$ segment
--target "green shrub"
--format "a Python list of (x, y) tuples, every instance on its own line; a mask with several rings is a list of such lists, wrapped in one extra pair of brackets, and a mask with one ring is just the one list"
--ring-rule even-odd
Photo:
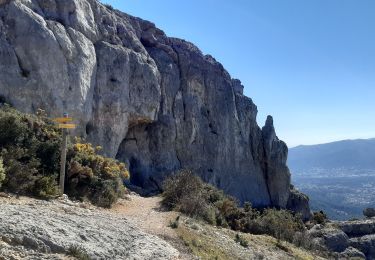
[(323, 211), (319, 211), (317, 212), (313, 212), (313, 216), (312, 219), (313, 223), (318, 224), (325, 224), (327, 220), (327, 216)]
[[(195, 207), (195, 201), (198, 199), (196, 198), (201, 196), (203, 192), (204, 184), (199, 177), (193, 175), (189, 170), (183, 170), (175, 175), (173, 175), (166, 179), (163, 185), (164, 190), (162, 204), (169, 209), (177, 209), (188, 215), (195, 215), (197, 210)], [(184, 204), (191, 198), (193, 199), (193, 203), (188, 205)]]
[(300, 217), (294, 215), (290, 212), (286, 210), (266, 209), (261, 216), (255, 219), (256, 231), (252, 233), (268, 234), (280, 240), (286, 240), (292, 242), (296, 232), (300, 232), (304, 230), (304, 225)]
[[(50, 120), (46, 116), (45, 111), (39, 109), (35, 115), (24, 114), (3, 103), (0, 107), (0, 156), (3, 162), (0, 172), (0, 185), (4, 190), (24, 195), (31, 195), (45, 199), (53, 198), (59, 194), (57, 184), (60, 168), (60, 156), (61, 130)], [(88, 198), (97, 206), (110, 207), (124, 191), (123, 180), (129, 178), (129, 173), (124, 164), (113, 159), (104, 157), (98, 154), (100, 147), (93, 148), (92, 145), (76, 139), (74, 144), (68, 143), (67, 170), (67, 178), (65, 192), (69, 195), (79, 199)]]
[(0, 111), (0, 146), (14, 145), (21, 144), (27, 140), (31, 133), (30, 129), (28, 126), (28, 122), (26, 118), (22, 117), (22, 115), (13, 111), (9, 111), (8, 106), (7, 108), (6, 112), (5, 110)]
[(91, 194), (89, 194), (92, 203), (98, 206), (103, 207), (110, 208), (124, 192), (124, 187), (121, 181), (122, 180), (114, 181), (109, 180), (106, 180), (102, 181), (97, 181), (99, 182), (92, 184), (93, 190)]
[(69, 255), (74, 257), (79, 260), (88, 260), (90, 259), (89, 255), (86, 252), (86, 250), (78, 245), (73, 245), (69, 247), (68, 252)]
[(59, 192), (56, 181), (56, 177), (54, 176), (45, 176), (36, 180), (33, 189), (33, 194), (37, 197), (45, 199), (50, 199), (56, 197), (56, 196)]
[(188, 215), (188, 216), (206, 219), (210, 216), (209, 210), (209, 206), (206, 202), (207, 193), (205, 194), (204, 184), (202, 180), (198, 177), (194, 175), (188, 170), (183, 170), (176, 175), (169, 177), (164, 183), (164, 190), (162, 204), (169, 209), (173, 209), (179, 211)]
[(242, 236), (241, 235), (237, 233), (235, 237), (235, 242), (240, 244), (242, 246), (247, 248), (249, 245), (248, 241)]
[(58, 130), (52, 122), (41, 116), (35, 116), (21, 113), (5, 104), (0, 106), (0, 154), (3, 159), (5, 168), (5, 179), (3, 182), (3, 189), (12, 192), (27, 195), (34, 195), (38, 197), (44, 198), (57, 195), (57, 190), (53, 187), (47, 187), (50, 185), (55, 186), (54, 182), (50, 179), (57, 175), (58, 171), (58, 166), (55, 159), (59, 154), (58, 144), (60, 143), (60, 138)]
[(308, 232), (296, 232), (294, 235), (292, 243), (299, 247), (301, 247), (307, 249), (312, 249), (313, 247), (313, 242), (307, 233)]
[(174, 229), (178, 228), (179, 224), (180, 215), (179, 217), (178, 215), (174, 221), (170, 221), (169, 226), (170, 227), (173, 229)]
[(251, 212), (252, 210), (252, 204), (249, 202), (245, 202), (244, 204), (244, 208), (243, 206), (245, 212)]
[(178, 173), (168, 178), (164, 183), (164, 190), (162, 203), (169, 209), (173, 209), (186, 214), (189, 216), (205, 220), (209, 223), (238, 231), (256, 234), (267, 234), (273, 236), (278, 239), (286, 240), (292, 242), (297, 232), (304, 232), (305, 228), (300, 216), (286, 210), (266, 209), (261, 212), (253, 208), (250, 203), (245, 203), (243, 208), (239, 207), (238, 202), (232, 197), (227, 195), (210, 185), (206, 184), (198, 177), (188, 170), (183, 170)]
[(36, 154), (37, 158), (39, 158), (41, 165), (41, 166), (45, 171), (54, 172), (60, 167), (60, 140), (56, 139), (44, 142), (40, 142), (36, 148)]
[(17, 160), (11, 159), (5, 163), (7, 163), (6, 168), (6, 177), (4, 183), (4, 189), (10, 192), (25, 195), (32, 193), (35, 182), (37, 178), (37, 173), (38, 171), (36, 167), (37, 162), (34, 160), (28, 161), (30, 162), (23, 163)]

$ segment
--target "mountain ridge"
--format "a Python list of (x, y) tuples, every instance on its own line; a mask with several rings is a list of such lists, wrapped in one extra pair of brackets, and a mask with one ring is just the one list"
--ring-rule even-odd
[(346, 139), (333, 141), (322, 143), (312, 144), (304, 145), (306, 144), (301, 144), (296, 146), (290, 147), (287, 148), (292, 149), (303, 147), (319, 146), (320, 145), (330, 144), (343, 142), (358, 141), (370, 141), (375, 140), (375, 136), (374, 138), (362, 138)]
[(288, 163), (292, 170), (295, 171), (310, 169), (314, 167), (319, 168), (338, 168), (342, 167), (351, 168), (351, 167), (363, 169), (375, 169), (375, 164), (372, 150), (375, 152), (375, 138), (368, 139), (354, 139), (344, 140), (322, 144), (315, 145), (299, 146), (289, 149), (289, 158)]

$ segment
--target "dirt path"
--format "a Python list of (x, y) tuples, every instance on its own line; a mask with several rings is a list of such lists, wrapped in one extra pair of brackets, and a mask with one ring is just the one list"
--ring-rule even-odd
[(160, 196), (145, 198), (133, 193), (125, 199), (122, 199), (111, 208), (111, 212), (124, 216), (136, 225), (142, 230), (147, 233), (155, 235), (163, 239), (172, 244), (175, 248), (179, 250), (181, 254), (181, 259), (193, 259), (195, 258), (187, 247), (179, 237), (174, 229), (169, 226), (170, 222), (175, 220), (178, 215), (178, 212), (167, 211), (163, 210), (160, 205), (161, 200)]
[(168, 227), (169, 222), (176, 218), (177, 214), (176, 212), (164, 211), (160, 208), (161, 197), (153, 197), (147, 198), (132, 194), (126, 199), (122, 199), (110, 210), (116, 213), (123, 215), (134, 221), (140, 228), (152, 234), (160, 236), (166, 236), (175, 237), (175, 233), (172, 229)]
[(177, 230), (169, 227), (170, 222), (175, 220), (178, 215), (178, 212), (165, 211), (160, 208), (161, 196), (145, 198), (135, 194), (130, 194), (127, 199), (121, 199), (110, 211), (121, 216), (125, 217), (139, 227), (144, 232), (158, 236), (168, 242), (181, 253), (180, 259), (200, 259), (193, 255), (199, 255), (203, 259), (234, 259), (232, 260), (244, 259), (322, 259), (306, 251), (286, 242), (283, 244), (289, 249), (285, 251), (277, 246), (277, 240), (268, 236), (260, 236), (248, 234), (241, 234), (249, 243), (249, 247), (244, 247), (235, 242), (235, 236), (237, 233), (231, 230), (214, 227), (198, 221), (181, 216)]

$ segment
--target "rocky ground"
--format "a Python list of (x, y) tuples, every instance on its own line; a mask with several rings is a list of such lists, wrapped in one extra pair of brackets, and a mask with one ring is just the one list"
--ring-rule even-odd
[(153, 235), (143, 232), (134, 223), (124, 216), (107, 210), (102, 210), (87, 204), (73, 202), (67, 199), (61, 199), (48, 202), (26, 198), (0, 198), (0, 232), (1, 236), (0, 249), (0, 259), (69, 259), (69, 255), (86, 255), (91, 259), (179, 259), (179, 252), (167, 242)]
[(144, 198), (134, 194), (122, 199), (111, 209), (98, 208), (86, 203), (74, 202), (66, 198), (62, 198), (51, 201), (42, 201), (24, 197), (16, 198), (3, 193), (0, 197), (0, 259), (138, 259), (320, 259), (316, 255), (287, 243), (280, 247), (275, 239), (267, 236), (258, 236), (247, 234), (242, 234), (243, 238), (249, 243), (249, 247), (244, 247), (234, 241), (236, 233), (230, 230), (213, 227), (182, 216), (178, 222), (178, 227), (173, 229), (169, 225), (179, 215), (175, 212), (167, 212), (162, 210), (160, 206), (160, 197)]
[(349, 221), (333, 221), (323, 226), (319, 225), (314, 226), (309, 232), (311, 240), (315, 245), (324, 249), (337, 253), (337, 257), (340, 257), (344, 259), (375, 259), (375, 218), (369, 218), (367, 219)]
[[(17, 197), (6, 194), (0, 192), (0, 259), (184, 259), (324, 259), (324, 255), (316, 251), (302, 249), (286, 242), (279, 243), (273, 238), (268, 236), (245, 234), (239, 234), (249, 244), (246, 248), (235, 241), (236, 232), (226, 229), (218, 228), (180, 215), (176, 212), (164, 211), (160, 205), (160, 197), (145, 198), (132, 194), (121, 200), (110, 209), (97, 208), (88, 203), (74, 202), (65, 197), (50, 201), (45, 201), (24, 197)], [(375, 219), (340, 222), (330, 222), (323, 226), (318, 224), (308, 231), (308, 240), (316, 250), (330, 250), (332, 254), (325, 257), (331, 259), (374, 259), (374, 244)], [(170, 226), (175, 221), (175, 228)]]

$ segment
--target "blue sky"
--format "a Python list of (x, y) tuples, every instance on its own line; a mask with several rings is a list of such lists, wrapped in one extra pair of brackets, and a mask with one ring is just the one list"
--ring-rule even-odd
[(210, 54), (220, 61), (232, 76), (241, 80), (245, 87), (245, 94), (251, 97), (258, 106), (258, 123), (263, 126), (267, 114), (273, 115), (278, 136), (291, 147), (301, 144), (314, 144), (337, 140), (375, 137), (375, 0), (369, 0), (225, 0), (191, 0), (187, 1), (165, 0), (104, 0), (114, 7), (128, 13), (153, 22), (170, 36), (182, 38), (194, 42), (205, 54)]

